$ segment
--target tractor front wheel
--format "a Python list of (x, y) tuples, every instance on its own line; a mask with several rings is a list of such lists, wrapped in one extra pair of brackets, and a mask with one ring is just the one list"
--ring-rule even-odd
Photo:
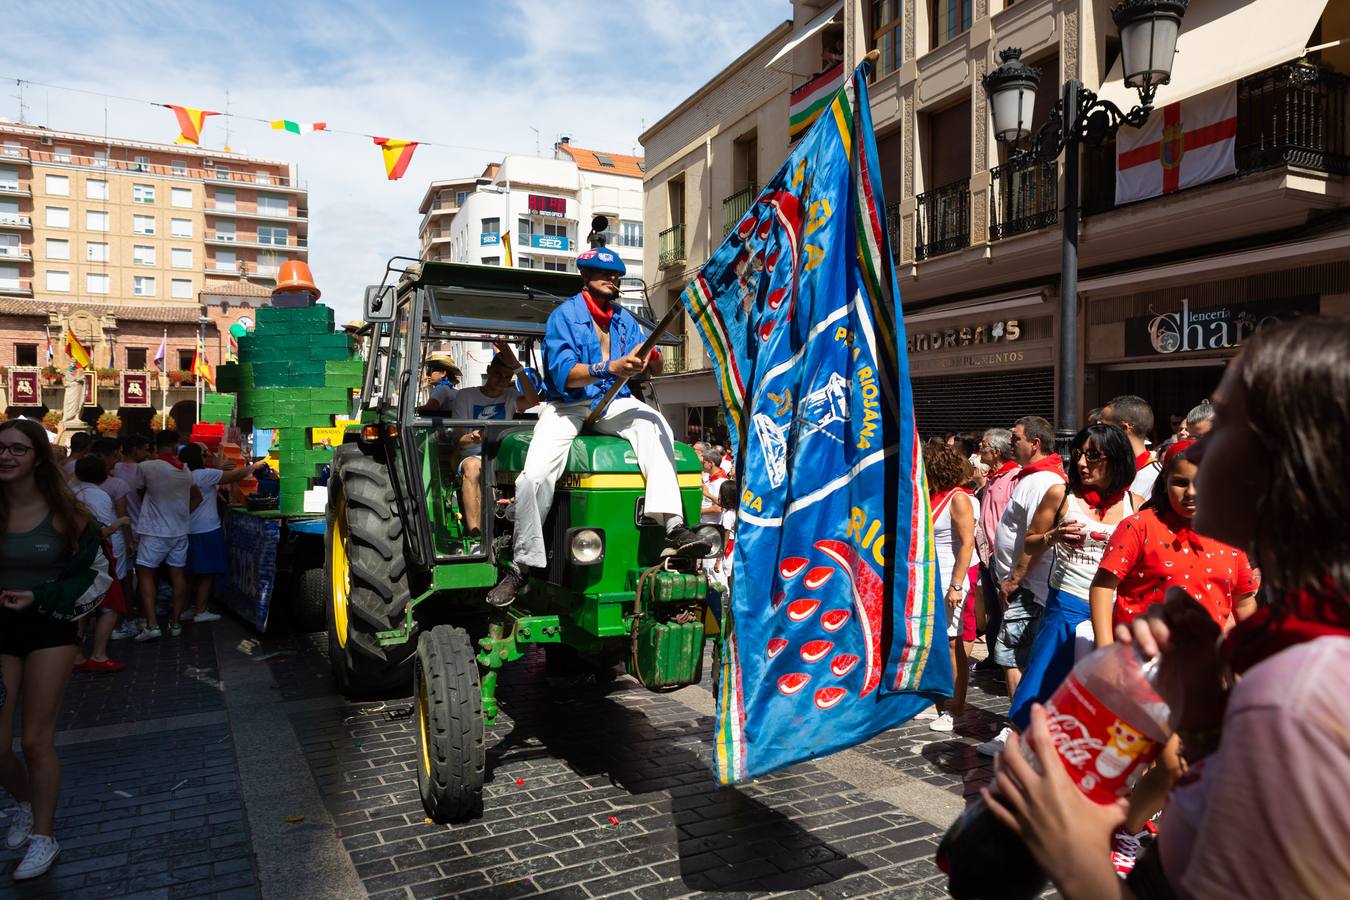
[(419, 792), (427, 815), (437, 822), (462, 820), (481, 813), (485, 763), (484, 725), (479, 671), (470, 638), (465, 630), (442, 624), (423, 634), (418, 644), (414, 672), (414, 698), (417, 720), (418, 768)]

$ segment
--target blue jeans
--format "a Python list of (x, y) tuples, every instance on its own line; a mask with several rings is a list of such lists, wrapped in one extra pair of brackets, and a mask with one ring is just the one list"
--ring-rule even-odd
[(1075, 661), (1075, 629), (1090, 617), (1090, 608), (1086, 599), (1080, 598), (1052, 587), (1047, 596), (1044, 614), (1020, 682), (1010, 707), (1009, 718), (1023, 731), (1029, 724), (1030, 707), (1035, 703), (1044, 703), (1063, 682), (1072, 669)]

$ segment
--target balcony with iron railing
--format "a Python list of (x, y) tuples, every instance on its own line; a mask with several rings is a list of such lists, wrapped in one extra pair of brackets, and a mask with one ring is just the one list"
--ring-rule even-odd
[(15, 297), (33, 297), (33, 292), (32, 281), (29, 279), (20, 279), (12, 280), (0, 280), (0, 296)]
[(970, 244), (970, 187), (968, 177), (917, 195), (915, 250), (915, 260), (922, 260), (964, 248)]
[(26, 215), (11, 213), (0, 213), (0, 228), (5, 228), (31, 230), (32, 225), (30, 216)]
[(991, 169), (990, 240), (994, 241), (1046, 227), (1058, 222), (1058, 161), (1046, 162), (1028, 161), (1008, 163)]
[(685, 260), (687, 256), (685, 240), (686, 232), (686, 227), (684, 223), (680, 223), (659, 233), (659, 255), (658, 264), (660, 268), (667, 268)]
[[(1350, 172), (1350, 160), (1347, 156), (1347, 88), (1350, 78), (1329, 68), (1298, 62), (1282, 64), (1237, 81), (1235, 156), (1235, 179), (1290, 166), (1343, 177)], [(1110, 141), (1086, 151), (1084, 162), (1083, 214), (1095, 215), (1115, 210), (1116, 142)], [(1149, 198), (1129, 205), (1147, 204), (1158, 198)]]
[(758, 189), (752, 184), (723, 199), (723, 213), (724, 235), (728, 234), (745, 215), (749, 210), (757, 195)]
[(262, 249), (290, 250), (300, 252), (307, 252), (308, 246), (307, 237), (290, 237), (284, 240), (279, 239), (259, 240), (255, 237), (245, 236), (241, 237), (232, 232), (208, 232), (203, 239), (205, 243), (213, 245)]
[(284, 221), (303, 225), (308, 223), (308, 217), (299, 211), (293, 213), (288, 207), (287, 210), (258, 208), (250, 209), (241, 209), (237, 207), (224, 207), (209, 203), (204, 206), (204, 213), (214, 217), (234, 218), (250, 220), (271, 221)]

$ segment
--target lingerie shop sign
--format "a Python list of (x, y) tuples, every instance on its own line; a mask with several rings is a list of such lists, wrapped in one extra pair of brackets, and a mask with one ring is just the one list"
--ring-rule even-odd
[(1150, 315), (1130, 318), (1125, 321), (1125, 350), (1127, 356), (1152, 356), (1235, 349), (1248, 337), (1263, 328), (1305, 314), (1317, 313), (1319, 301), (1317, 294), (1276, 300), (1262, 300), (1192, 310), (1187, 299), (1182, 300), (1178, 309), (1164, 312), (1150, 311)]

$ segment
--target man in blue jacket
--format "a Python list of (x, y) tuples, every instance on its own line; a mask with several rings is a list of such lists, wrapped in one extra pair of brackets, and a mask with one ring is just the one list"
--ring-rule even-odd
[[(617, 302), (625, 265), (615, 252), (602, 246), (582, 252), (576, 261), (585, 288), (555, 309), (547, 321), (544, 346), (544, 401), (522, 471), (515, 482), (513, 565), (489, 593), (488, 602), (500, 608), (509, 605), (526, 582), (524, 569), (547, 566), (543, 522), (551, 507), (556, 481), (564, 470), (573, 438), (616, 378), (648, 372), (660, 375), (662, 362), (657, 351), (644, 360), (635, 353), (646, 338), (637, 320)], [(674, 438), (661, 413), (634, 397), (625, 384), (595, 424), (596, 431), (622, 437), (632, 445), (646, 483), (644, 514), (664, 524), (667, 537), (663, 554), (699, 558), (712, 550), (684, 521), (674, 461)]]

